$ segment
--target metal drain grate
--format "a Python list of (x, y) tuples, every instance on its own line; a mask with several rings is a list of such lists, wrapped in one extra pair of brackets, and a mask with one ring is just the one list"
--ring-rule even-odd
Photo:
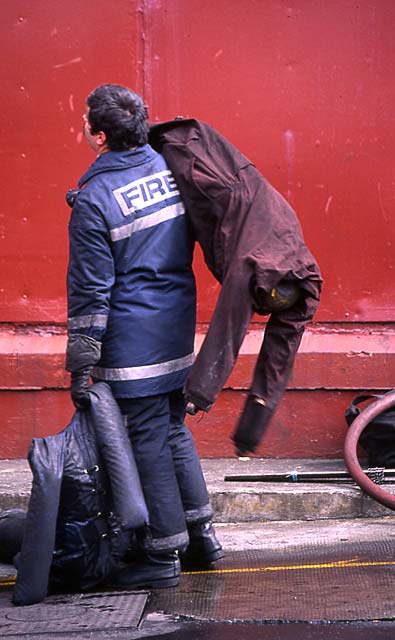
[(29, 634), (29, 638), (37, 634), (44, 635), (58, 633), (88, 632), (95, 631), (137, 628), (142, 617), (148, 596), (147, 592), (132, 592), (112, 593), (104, 592), (91, 594), (63, 596), (54, 596), (46, 598), (45, 602), (30, 606), (22, 607), (7, 606), (0, 609), (0, 637), (4, 638), (18, 634)]
[(230, 553), (212, 571), (183, 574), (179, 589), (155, 594), (151, 604), (152, 608), (165, 612), (204, 620), (227, 621), (251, 621), (268, 622), (272, 621), (297, 622), (312, 621), (316, 622), (387, 619), (395, 619), (395, 602), (393, 596), (395, 573), (395, 544), (384, 542), (364, 542), (360, 543), (331, 545), (319, 544), (287, 549), (280, 552), (265, 550)]

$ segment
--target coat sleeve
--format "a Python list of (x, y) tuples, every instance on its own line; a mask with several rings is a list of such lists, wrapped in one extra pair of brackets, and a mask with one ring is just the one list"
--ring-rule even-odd
[(114, 263), (111, 248), (109, 232), (98, 208), (83, 198), (79, 197), (73, 208), (69, 226), (69, 261), (67, 279), (68, 313), (68, 328), (69, 334), (75, 333), (87, 335), (101, 341), (106, 329), (110, 305), (110, 297), (114, 279)]
[(90, 416), (95, 428), (95, 433), (101, 454), (103, 458), (112, 491), (114, 510), (120, 520), (122, 528), (126, 530), (142, 527), (147, 523), (149, 518), (139, 475), (125, 424), (118, 405), (112, 394), (111, 389), (104, 383), (97, 383), (90, 388), (91, 403), (90, 408)]
[(14, 605), (29, 605), (40, 602), (47, 594), (49, 576), (55, 542), (57, 517), (58, 513), (64, 461), (64, 437), (62, 433), (55, 436), (33, 440), (29, 453), (29, 462), (33, 475), (33, 481), (21, 551), (16, 562), (18, 570), (16, 584), (12, 600)]
[(205, 411), (209, 410), (223, 387), (233, 368), (252, 316), (252, 302), (248, 285), (248, 276), (241, 268), (235, 271), (230, 271), (225, 278), (208, 331), (195, 362), (187, 379), (184, 390), (187, 400), (192, 402)]

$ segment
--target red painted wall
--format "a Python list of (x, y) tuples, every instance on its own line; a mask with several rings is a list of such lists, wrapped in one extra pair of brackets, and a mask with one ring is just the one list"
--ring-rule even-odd
[(214, 0), (174, 0), (169, 2), (152, 2), (147, 27), (145, 92), (155, 119), (181, 114), (200, 117), (217, 127), (248, 155), (265, 175), (291, 202), (299, 214), (307, 241), (319, 260), (326, 283), (318, 319), (322, 321), (378, 321), (395, 319), (394, 270), (395, 227), (394, 222), (395, 188), (394, 158), (395, 140), (394, 114), (395, 96), (395, 4), (389, 0), (376, 0), (372, 2), (297, 0), (286, 2), (279, 0)]
[[(201, 118), (217, 128), (243, 151), (297, 210), (308, 245), (319, 261), (326, 282), (317, 321), (332, 332), (337, 326), (352, 335), (378, 326), (383, 329), (370, 353), (382, 352), (395, 320), (394, 243), (395, 171), (394, 167), (395, 43), (395, 3), (389, 0), (318, 2), (314, 0), (119, 0), (115, 4), (106, 0), (13, 0), (4, 0), (0, 28), (3, 52), (1, 65), (0, 164), (3, 185), (0, 220), (0, 330), (32, 332), (32, 325), (63, 325), (66, 319), (65, 290), (68, 209), (63, 196), (94, 158), (84, 142), (81, 131), (85, 97), (92, 88), (105, 81), (130, 85), (145, 96), (153, 122), (180, 115)], [(208, 323), (219, 291), (197, 252), (196, 265), (199, 289), (199, 322)], [(382, 380), (367, 374), (365, 385), (350, 383), (348, 388), (388, 386), (388, 369)], [(8, 403), (0, 426), (0, 433), (7, 433), (17, 403)], [(14, 384), (3, 377), (1, 385), (5, 393), (14, 388), (31, 393), (22, 376)], [(0, 355), (6, 364), (14, 346), (5, 337)], [(326, 383), (332, 390), (343, 365), (337, 364)], [(57, 389), (57, 378), (49, 374), (40, 389)], [(326, 353), (338, 351), (338, 341), (334, 337)], [(7, 436), (15, 452), (17, 437)], [(59, 409), (62, 420), (66, 413), (63, 399)], [(23, 372), (28, 364), (22, 358), (19, 371)], [(387, 346), (386, 357), (393, 357), (392, 346)], [(340, 376), (338, 389), (344, 388), (344, 377)], [(239, 395), (233, 412), (238, 412)], [(216, 447), (214, 436), (209, 451)], [(348, 351), (341, 351), (345, 363)]]
[[(64, 282), (67, 252), (66, 229), (69, 212), (64, 202), (64, 193), (93, 159), (81, 136), (81, 117), (87, 92), (99, 83), (109, 81), (132, 85), (145, 94), (153, 121), (180, 115), (203, 118), (221, 131), (253, 159), (269, 180), (291, 201), (299, 214), (307, 241), (320, 262), (326, 283), (319, 316), (320, 321), (379, 321), (395, 319), (394, 241), (395, 174), (394, 170), (395, 38), (395, 4), (390, 0), (356, 3), (350, 0), (333, 0), (329, 4), (312, 0), (242, 0), (149, 0), (142, 2), (118, 0), (116, 10), (109, 0), (34, 1), (3, 2), (1, 33), (3, 51), (0, 159), (4, 188), (1, 207), (1, 266), (0, 319), (4, 322), (56, 322), (65, 320)], [(208, 321), (216, 288), (210, 286), (200, 309), (200, 318)], [(207, 281), (203, 268), (200, 280)]]
[(0, 322), (65, 322), (65, 274), (67, 258), (67, 226), (69, 211), (64, 198), (65, 191), (75, 184), (78, 177), (93, 159), (83, 141), (81, 129), (86, 94), (96, 85), (105, 81), (135, 84), (138, 73), (137, 26), (138, 18), (134, 4), (127, 0), (117, 0), (117, 12), (108, 0), (83, 1), (41, 0), (7, 0), (3, 3), (1, 26), (2, 57), (0, 167), (4, 186), (1, 207), (1, 261)]

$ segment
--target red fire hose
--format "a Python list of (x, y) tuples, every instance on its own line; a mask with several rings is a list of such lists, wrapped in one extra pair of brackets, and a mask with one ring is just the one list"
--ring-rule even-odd
[(384, 397), (376, 401), (360, 413), (351, 424), (346, 437), (344, 448), (344, 456), (345, 462), (350, 474), (358, 485), (369, 495), (388, 508), (395, 510), (395, 495), (389, 493), (373, 482), (363, 471), (359, 463), (357, 455), (357, 447), (359, 438), (362, 432), (372, 419), (381, 413), (395, 406), (395, 391), (385, 395)]

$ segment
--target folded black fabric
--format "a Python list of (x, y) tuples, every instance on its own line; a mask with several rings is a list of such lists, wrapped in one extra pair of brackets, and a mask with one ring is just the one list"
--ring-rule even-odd
[(149, 519), (130, 443), (121, 413), (108, 385), (99, 383), (91, 387), (92, 402), (89, 411), (76, 412), (68, 426), (58, 435), (34, 439), (29, 452), (29, 463), (34, 477), (21, 550), (16, 562), (18, 573), (13, 598), (14, 605), (27, 605), (40, 602), (48, 592), (86, 590), (104, 583), (130, 545), (131, 530), (144, 526)]

